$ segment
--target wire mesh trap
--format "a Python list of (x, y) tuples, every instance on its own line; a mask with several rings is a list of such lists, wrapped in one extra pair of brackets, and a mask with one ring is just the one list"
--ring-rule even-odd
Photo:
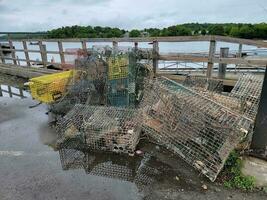
[(207, 176), (211, 181), (215, 180), (229, 154), (236, 146), (248, 133), (251, 129), (253, 121), (210, 99), (182, 85), (163, 77), (148, 81), (147, 80), (145, 94), (141, 105), (143, 109), (143, 129), (149, 136), (158, 142), (179, 155), (186, 161)]
[(52, 105), (51, 108), (52, 113), (57, 115), (64, 116), (75, 104), (94, 105), (116, 106), (121, 107), (136, 107), (140, 101), (142, 96), (144, 76), (145, 77), (149, 75), (149, 69), (146, 65), (139, 62), (140, 58), (138, 52), (132, 51), (125, 53), (113, 53), (108, 50), (100, 53), (94, 51), (89, 57), (77, 59), (75, 65), (75, 76), (71, 77), (71, 80), (64, 97)]
[(81, 145), (83, 145), (87, 148), (96, 150), (100, 150), (111, 151), (119, 153), (126, 153), (132, 155), (134, 152), (135, 148), (138, 143), (141, 130), (141, 119), (139, 111), (135, 109), (116, 107), (92, 106), (85, 105), (81, 105), (77, 104), (73, 108), (63, 119), (59, 121), (58, 126), (59, 137), (58, 141), (58, 145), (61, 146), (68, 145), (68, 141), (75, 139), (80, 141)]
[(192, 88), (192, 89), (200, 92), (204, 92), (207, 91), (219, 93), (223, 92), (223, 81), (214, 79), (210, 79), (197, 76), (186, 76), (185, 81), (184, 79), (183, 84), (184, 86)]

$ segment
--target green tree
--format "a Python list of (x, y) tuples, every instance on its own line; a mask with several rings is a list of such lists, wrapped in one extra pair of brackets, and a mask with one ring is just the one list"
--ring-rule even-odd
[(129, 36), (132, 37), (140, 37), (141, 36), (141, 32), (139, 30), (135, 29), (134, 29), (130, 31)]
[(224, 35), (224, 27), (220, 25), (216, 24), (217, 25), (211, 25), (209, 28), (209, 34), (214, 35)]
[(207, 33), (205, 29), (202, 29), (201, 31), (201, 35), (206, 35)]

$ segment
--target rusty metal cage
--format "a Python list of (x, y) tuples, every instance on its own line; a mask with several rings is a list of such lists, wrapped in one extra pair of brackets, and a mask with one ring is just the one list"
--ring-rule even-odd
[(225, 106), (214, 101), (201, 94), (182, 85), (163, 77), (160, 77), (154, 80), (148, 80), (146, 86), (145, 94), (141, 105), (143, 109), (143, 129), (151, 138), (179, 155), (186, 161), (207, 176), (210, 180), (214, 181), (222, 168), (229, 154), (243, 138), (247, 136), (252, 127), (253, 121), (237, 112), (235, 112)]
[(76, 104), (73, 108), (62, 120), (58, 123), (58, 130), (59, 134), (58, 145), (60, 146), (68, 143), (67, 141), (75, 139), (80, 141), (81, 145), (83, 145), (87, 148), (97, 150), (113, 151), (113, 152), (133, 154), (136, 146), (138, 143), (141, 130), (141, 119), (139, 110), (126, 108), (114, 107), (94, 106), (82, 105)]

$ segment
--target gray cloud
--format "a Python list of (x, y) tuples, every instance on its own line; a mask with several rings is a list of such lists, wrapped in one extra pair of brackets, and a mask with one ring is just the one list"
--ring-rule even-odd
[(128, 29), (150, 27), (163, 27), (181, 23), (194, 22), (216, 22), (220, 23), (225, 22), (247, 22), (251, 23), (266, 22), (267, 17), (267, 13), (264, 9), (267, 5), (266, 0), (178, 0), (134, 0), (44, 0), (29, 0), (25, 1), (19, 0), (0, 0), (0, 31), (42, 31), (63, 26), (72, 25), (91, 25), (110, 26)]

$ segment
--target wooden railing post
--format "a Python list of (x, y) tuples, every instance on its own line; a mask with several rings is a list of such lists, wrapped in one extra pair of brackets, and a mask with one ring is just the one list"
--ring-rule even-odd
[(118, 50), (118, 42), (117, 41), (113, 41), (112, 44), (114, 53), (115, 52), (119, 51)]
[(61, 41), (58, 41), (58, 45), (59, 53), (61, 61), (61, 64), (65, 64), (65, 59), (64, 55), (63, 46)]
[[(0, 51), (0, 55), (2, 63), (5, 64), (5, 57), (2, 49)], [(0, 47), (1, 49), (2, 47), (0, 45)]]
[(216, 49), (216, 42), (215, 40), (211, 40), (210, 42), (209, 53), (208, 63), (206, 76), (208, 77), (206, 78), (210, 78), (212, 77), (213, 65), (214, 65), (213, 60)]
[(152, 49), (153, 57), (153, 61), (152, 59), (153, 63), (153, 72), (155, 78), (156, 76), (156, 75), (158, 67), (158, 63), (159, 49), (158, 41), (153, 41), (153, 51)]
[(82, 48), (85, 53), (87, 50), (87, 48), (86, 41), (81, 41), (82, 45)]
[(138, 42), (134, 42), (134, 46), (135, 50), (138, 49)]
[(42, 41), (38, 41), (39, 45), (40, 52), (42, 61), (44, 67), (46, 67), (47, 63), (47, 56), (46, 45), (44, 45), (43, 46)]
[[(224, 79), (226, 75), (227, 65), (228, 64), (220, 63), (219, 62), (218, 74), (218, 78), (220, 79)], [(227, 58), (229, 53), (229, 48), (221, 48), (220, 51), (220, 58)]]
[(238, 57), (240, 57), (241, 59), (242, 55), (242, 44), (239, 44)]
[(11, 51), (11, 55), (13, 60), (13, 64), (16, 65), (17, 65), (17, 63), (16, 58), (17, 60), (13, 46), (13, 44), (12, 40), (11, 40), (9, 35), (8, 34), (8, 38), (9, 46)]
[(23, 47), (26, 60), (27, 66), (28, 66), (32, 65), (30, 64), (30, 60), (28, 51), (27, 44), (25, 40), (23, 40), (22, 43), (23, 43)]

